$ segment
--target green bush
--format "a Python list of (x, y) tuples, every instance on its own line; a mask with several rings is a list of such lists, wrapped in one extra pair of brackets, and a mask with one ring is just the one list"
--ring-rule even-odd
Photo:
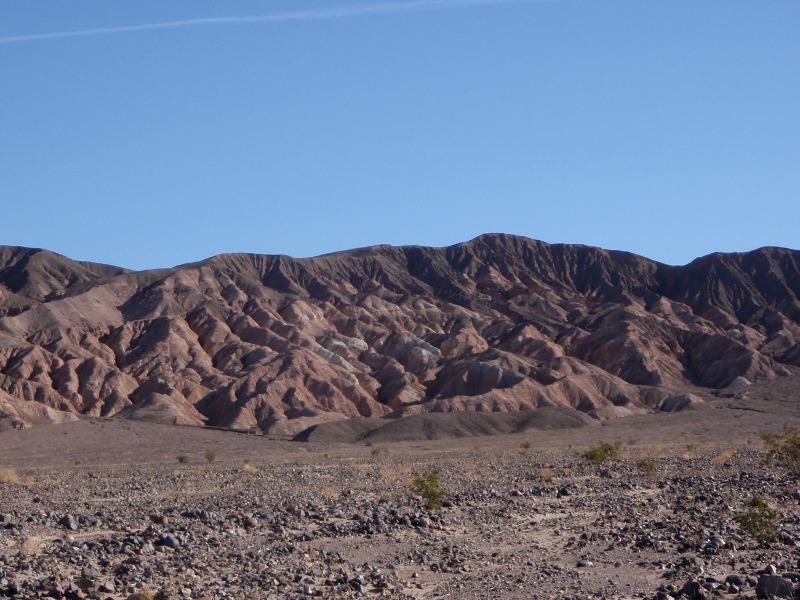
[(763, 431), (759, 434), (768, 449), (767, 460), (768, 464), (774, 462), (786, 468), (793, 473), (800, 474), (800, 430), (796, 427), (784, 423), (783, 434)]
[(777, 532), (777, 514), (763, 499), (758, 496), (753, 496), (746, 512), (736, 514), (733, 519), (738, 523), (744, 531), (763, 545), (765, 545), (775, 541)]
[(602, 442), (598, 446), (592, 447), (581, 455), (589, 461), (600, 463), (612, 458), (618, 458), (620, 455), (621, 443), (619, 442), (614, 443)]
[(411, 487), (414, 493), (422, 497), (426, 504), (426, 508), (431, 509), (435, 509), (441, 507), (443, 498), (446, 492), (440, 481), (440, 476), (438, 471), (425, 471), (427, 472), (415, 475), (411, 483)]
[(638, 470), (645, 474), (650, 475), (655, 475), (657, 467), (657, 463), (656, 459), (651, 457), (639, 459), (636, 464)]
[(210, 450), (205, 453), (205, 458), (209, 464), (216, 460), (216, 453)]

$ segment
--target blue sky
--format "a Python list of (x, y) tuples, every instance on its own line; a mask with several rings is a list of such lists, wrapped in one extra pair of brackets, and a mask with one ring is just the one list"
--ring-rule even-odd
[(363, 3), (296, 0), (232, 1), (3, 0), (0, 6), (0, 197), (4, 226), (0, 244), (42, 247), (76, 258), (140, 269), (170, 266), (232, 251), (309, 256), (379, 243), (445, 246), (488, 232), (514, 233), (553, 243), (579, 243), (629, 251), (675, 265), (715, 251), (744, 251), (767, 245), (800, 246), (800, 2), (561, 0), (398, 0)]

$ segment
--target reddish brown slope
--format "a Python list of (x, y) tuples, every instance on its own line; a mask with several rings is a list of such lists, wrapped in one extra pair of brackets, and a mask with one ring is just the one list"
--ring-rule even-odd
[(800, 363), (800, 252), (770, 247), (749, 253), (703, 257), (684, 267), (670, 267), (630, 254), (580, 246), (552, 245), (514, 236), (488, 235), (448, 248), (378, 246), (301, 260), (283, 256), (225, 255), (172, 269), (137, 273), (74, 261), (47, 252), (4, 248), (0, 254), (0, 390), (20, 400), (78, 413), (291, 432), (313, 423), (350, 417), (439, 411), (516, 410), (551, 405), (568, 406), (600, 416), (630, 414), (651, 409), (662, 398), (689, 385), (724, 386), (739, 375), (756, 381), (781, 376)]

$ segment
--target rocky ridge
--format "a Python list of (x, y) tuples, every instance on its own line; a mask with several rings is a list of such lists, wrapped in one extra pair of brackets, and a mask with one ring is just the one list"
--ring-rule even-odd
[(568, 407), (604, 419), (656, 410), (692, 408), (699, 399), (668, 400), (698, 387), (721, 388), (740, 378), (759, 382), (791, 374), (800, 366), (800, 251), (769, 247), (743, 254), (712, 254), (680, 267), (667, 266), (632, 254), (574, 245), (551, 245), (515, 236), (492, 234), (446, 248), (376, 246), (307, 259), (232, 253), (169, 269), (138, 272), (73, 260), (42, 250), (0, 247), (0, 415), (1, 428), (57, 421), (78, 414), (257, 430), (291, 435), (309, 426), (351, 417), (405, 416), (431, 412), (519, 411), (547, 406)]

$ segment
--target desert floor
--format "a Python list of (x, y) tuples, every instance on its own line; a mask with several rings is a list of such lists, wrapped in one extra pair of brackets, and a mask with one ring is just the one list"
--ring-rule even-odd
[[(767, 465), (759, 431), (780, 431), (784, 423), (800, 423), (797, 381), (791, 379), (718, 397), (705, 393), (708, 405), (701, 410), (626, 418), (568, 430), (539, 429), (511, 435), (346, 444), (291, 441), (256, 435), (127, 421), (89, 419), (0, 435), (0, 597), (25, 598), (176, 598), (593, 598), (666, 598), (670, 596), (739, 598), (756, 597), (758, 581), (795, 586), (800, 578), (800, 482), (780, 465)], [(762, 545), (735, 520), (757, 494), (775, 511), (778, 541)], [(428, 509), (411, 484), (415, 475), (436, 472), (445, 491), (443, 507)], [(588, 461), (581, 453), (602, 443), (618, 444), (620, 456), (603, 462)]]

